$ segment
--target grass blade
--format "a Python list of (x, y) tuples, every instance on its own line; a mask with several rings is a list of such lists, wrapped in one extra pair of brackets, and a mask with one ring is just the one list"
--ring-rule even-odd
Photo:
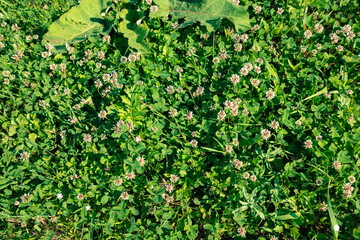
[(318, 92), (306, 98), (301, 101), (302, 102), (315, 97), (325, 93), (326, 91), (327, 93), (327, 87), (325, 87), (325, 88)]

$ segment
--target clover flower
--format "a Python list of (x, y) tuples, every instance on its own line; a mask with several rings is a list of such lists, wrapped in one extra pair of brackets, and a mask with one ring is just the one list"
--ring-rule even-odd
[(242, 34), (241, 37), (240, 36), (242, 42), (245, 43), (246, 43), (249, 38), (247, 34)]
[(190, 143), (192, 147), (196, 147), (198, 143), (196, 139), (195, 141), (194, 139), (190, 141)]
[(278, 12), (279, 16), (280, 14), (281, 16), (284, 11), (284, 9), (282, 8), (278, 8), (277, 14)]
[(312, 148), (312, 141), (311, 140), (307, 140), (304, 142), (305, 148), (306, 149)]
[(251, 181), (255, 182), (257, 179), (256, 175), (251, 175), (250, 178)]
[(273, 129), (277, 129), (279, 126), (279, 122), (275, 120), (274, 120), (268, 125)]
[(266, 96), (268, 100), (272, 100), (275, 96), (275, 93), (271, 88), (266, 92)]
[(354, 176), (349, 176), (348, 179), (350, 183), (355, 183), (356, 179)]
[(220, 110), (218, 114), (217, 120), (221, 121), (225, 119), (226, 115), (226, 114), (224, 110)]
[(20, 155), (20, 159), (24, 161), (27, 160), (29, 160), (30, 156), (30, 154), (29, 153), (25, 151), (26, 152), (22, 152)]
[(64, 91), (65, 96), (66, 95), (69, 95), (71, 92), (72, 91), (68, 88), (67, 87)]
[(257, 5), (258, 6), (255, 6), (254, 10), (256, 14), (260, 13), (261, 9), (261, 6)]
[(230, 145), (226, 145), (226, 151), (227, 153), (231, 153), (233, 151), (233, 147)]
[(103, 42), (105, 42), (110, 43), (111, 37), (108, 35), (104, 35), (103, 38)]
[(323, 138), (321, 135), (317, 135), (319, 136), (316, 136), (316, 140), (318, 141), (322, 141), (322, 137)]
[(77, 195), (77, 199), (79, 200), (83, 200), (84, 198), (84, 194), (80, 193)]
[(144, 166), (145, 164), (145, 158), (140, 156), (137, 158), (136, 157), (137, 162), (141, 165), (139, 166)]
[(98, 115), (99, 118), (104, 119), (106, 118), (107, 114), (108, 113), (104, 110), (101, 110)]
[(192, 111), (188, 111), (186, 115), (185, 113), (186, 119), (187, 120), (191, 120), (193, 117), (193, 112)]
[(240, 79), (239, 75), (235, 74), (233, 74), (230, 79), (230, 80), (234, 86), (235, 85), (240, 81)]
[(243, 162), (237, 159), (234, 159), (233, 162), (234, 166), (238, 169), (239, 169), (245, 164)]
[(179, 177), (173, 174), (171, 174), (170, 179), (170, 181), (174, 183), (178, 181)]
[(239, 227), (237, 230), (238, 234), (241, 236), (245, 236), (246, 235), (246, 231), (245, 227)]
[(322, 25), (320, 24), (316, 24), (315, 26), (315, 30), (317, 33), (321, 33), (323, 30), (324, 29)]
[(158, 6), (154, 5), (150, 7), (150, 11), (155, 13), (156, 12), (158, 11)]
[(325, 211), (323, 212), (327, 211), (327, 204), (324, 202), (320, 203), (321, 207), (318, 209), (321, 211)]
[(341, 166), (341, 162), (339, 161), (334, 161), (333, 164), (333, 168), (336, 170), (340, 170)]
[(57, 199), (61, 200), (63, 198), (63, 194), (61, 193), (59, 193), (56, 195)]
[(176, 117), (178, 113), (179, 112), (175, 109), (173, 108), (169, 110), (169, 113), (171, 117)]
[(135, 54), (130, 54), (128, 57), (128, 61), (131, 62), (135, 62), (137, 59)]
[(29, 202), (28, 201), (28, 198), (31, 196), (27, 193), (23, 194), (21, 197), (21, 201), (25, 203)]
[(128, 200), (129, 198), (129, 194), (125, 191), (121, 193), (121, 198), (124, 200)]
[(238, 43), (234, 44), (234, 46), (236, 52), (241, 52), (242, 50), (242, 45), (243, 44)]
[(114, 185), (117, 186), (121, 186), (123, 182), (123, 179), (122, 178), (118, 178), (114, 180)]
[(264, 140), (266, 140), (270, 137), (271, 133), (269, 130), (265, 129), (264, 129), (262, 130), (261, 131), (261, 135)]
[(90, 134), (85, 134), (83, 138), (83, 141), (87, 142), (91, 142), (92, 140), (92, 138)]
[(350, 184), (352, 183), (345, 183), (347, 184), (343, 185), (343, 197), (351, 197), (353, 190), (354, 192), (354, 187)]
[(307, 39), (309, 39), (312, 35), (312, 34), (311, 30), (306, 30), (304, 33), (304, 37)]
[(254, 78), (254, 79), (251, 80), (251, 84), (256, 87), (257, 86), (259, 85), (260, 81), (259, 80)]
[(166, 191), (170, 193), (174, 190), (174, 186), (170, 184), (167, 184), (166, 187)]
[(169, 85), (166, 89), (168, 95), (170, 95), (174, 93), (175, 91), (174, 87), (171, 85)]
[(134, 177), (136, 177), (134, 172), (132, 170), (130, 173), (124, 174), (126, 175), (126, 179), (128, 180), (132, 180), (136, 178)]

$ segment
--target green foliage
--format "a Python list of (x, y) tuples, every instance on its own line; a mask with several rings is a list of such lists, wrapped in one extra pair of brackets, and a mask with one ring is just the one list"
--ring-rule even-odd
[(110, 1), (108, 0), (82, 0), (80, 4), (72, 8), (66, 13), (63, 15), (50, 26), (49, 30), (43, 39), (43, 44), (51, 43), (55, 47), (54, 52), (66, 52), (66, 44), (72, 45), (70, 44), (78, 43), (87, 39), (91, 41), (97, 41), (99, 34), (105, 34), (109, 32), (110, 28), (109, 24), (106, 21), (101, 15), (107, 7)]
[(70, 9), (78, 4), (77, 0), (31, 1), (5, 0), (6, 14), (0, 16), (0, 239), (269, 239), (359, 239), (360, 119), (359, 76), (360, 10), (358, 1), (327, 1), (318, 7), (311, 4), (319, 1), (226, 1), (237, 9), (247, 9), (252, 30), (240, 34), (231, 20), (224, 19), (213, 32), (197, 20), (190, 27), (178, 28), (183, 23), (188, 23), (187, 16), (182, 17), (168, 12), (169, 16), (159, 17), (164, 8), (160, 2), (136, 0), (111, 1), (102, 19), (112, 23), (114, 29), (96, 41), (85, 40), (67, 46), (67, 52), (52, 54), (42, 40), (49, 26)]
[(197, 21), (206, 26), (207, 30), (211, 32), (219, 28), (223, 18), (227, 18), (235, 25), (235, 29), (239, 32), (244, 32), (250, 29), (250, 23), (249, 16), (244, 7), (236, 5), (226, 0), (198, 0), (194, 1), (176, 0), (155, 0), (154, 2), (158, 4), (159, 10), (149, 15), (153, 17), (172, 15), (175, 21), (184, 18), (184, 22), (179, 25), (179, 28), (187, 27)]
[(136, 11), (131, 9), (122, 9), (119, 15), (120, 16), (122, 20), (119, 25), (118, 27), (118, 31), (124, 34), (124, 35), (128, 40), (129, 47), (136, 49), (139, 51), (144, 52), (148, 52), (149, 48), (148, 44), (144, 42), (144, 40), (148, 33), (148, 27), (144, 25), (139, 25), (135, 22), (137, 22), (137, 18), (136, 18), (138, 15)]

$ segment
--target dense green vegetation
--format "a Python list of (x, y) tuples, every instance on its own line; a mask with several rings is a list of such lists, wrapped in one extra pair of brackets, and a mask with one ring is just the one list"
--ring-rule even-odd
[(339, 1), (299, 0), (276, 1), (230, 0), (179, 1), (171, 0), (83, 0), (79, 2), (74, 0), (34, 1), (0, 0), (0, 155), (0, 239), (307, 239), (360, 239), (360, 200), (358, 195), (360, 174), (360, 84), (360, 1), (343, 0)]

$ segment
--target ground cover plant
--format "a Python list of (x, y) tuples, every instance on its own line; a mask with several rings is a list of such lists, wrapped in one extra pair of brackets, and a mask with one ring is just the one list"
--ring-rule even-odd
[(360, 104), (359, 90), (360, 34), (359, 1), (290, 0), (286, 1), (210, 0), (197, 1), (153, 0), (82, 0), (28, 1), (0, 0), (0, 135), (1, 170), (0, 181), (0, 239), (294, 239), (360, 239), (360, 200), (358, 195), (360, 172)]

